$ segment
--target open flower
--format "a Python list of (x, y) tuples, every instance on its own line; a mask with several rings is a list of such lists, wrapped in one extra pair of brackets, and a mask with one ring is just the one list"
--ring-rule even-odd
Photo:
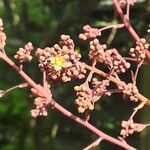
[(71, 63), (66, 61), (65, 56), (59, 56), (58, 54), (58, 56), (50, 58), (51, 62), (52, 67), (53, 66), (56, 71), (59, 71), (63, 69), (64, 68), (71, 67), (72, 64)]
[(86, 72), (84, 65), (79, 62), (81, 55), (74, 51), (74, 44), (72, 39), (70, 39), (70, 36), (66, 35), (62, 35), (59, 44), (56, 44), (52, 47), (47, 47), (44, 49), (37, 48), (36, 55), (38, 57), (39, 61), (39, 66), (41, 70), (42, 71), (46, 71), (46, 76), (47, 74), (48, 79), (56, 80), (60, 79), (64, 81), (64, 82), (69, 81), (74, 78), (79, 78), (79, 79), (83, 78)]

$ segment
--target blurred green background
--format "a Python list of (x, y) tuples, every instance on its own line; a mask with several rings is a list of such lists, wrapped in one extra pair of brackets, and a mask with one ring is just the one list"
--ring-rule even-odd
[[(13, 56), (19, 48), (31, 40), (35, 48), (40, 47), (51, 46), (57, 42), (61, 34), (69, 34), (74, 41), (76, 46), (80, 51), (83, 57), (81, 60), (87, 62), (88, 45), (89, 44), (78, 39), (78, 35), (82, 30), (83, 25), (89, 24), (95, 27), (102, 27), (110, 23), (117, 23), (119, 19), (115, 11), (114, 10), (110, 0), (0, 0), (0, 16), (3, 18), (5, 31), (7, 35), (7, 44), (5, 48), (8, 55), (14, 60)], [(31, 118), (30, 111), (33, 107), (34, 109), (33, 100), (29, 97), (30, 89), (18, 89), (9, 93), (0, 99), (0, 150), (63, 150), (67, 149), (72, 150), (80, 150), (98, 138), (93, 134), (76, 123), (74, 121), (70, 120), (54, 110), (50, 110), (48, 117)], [(97, 102), (95, 109), (91, 114), (91, 118), (90, 122), (103, 131), (115, 137), (119, 136), (121, 121), (128, 119), (132, 111), (132, 108), (136, 106), (133, 102), (122, 101), (122, 95), (115, 94), (111, 97), (106, 97), (102, 98), (101, 103)], [(131, 11), (131, 22), (135, 29), (141, 37), (146, 37), (149, 41), (149, 36), (146, 31), (150, 22), (150, 0), (140, 0)], [(85, 81), (76, 81), (76, 80), (70, 83), (52, 83), (54, 97), (57, 101), (72, 112), (78, 115), (74, 104), (75, 94), (73, 88), (76, 84), (77, 85)], [(125, 55), (134, 44), (128, 33), (124, 29), (116, 31), (114, 30), (105, 31), (100, 39), (101, 43), (107, 43), (109, 47), (114, 47), (118, 48), (121, 54)], [(10, 87), (24, 82), (18, 74), (2, 61), (0, 59), (0, 89), (4, 90)], [(141, 134), (135, 134), (127, 138), (127, 142), (137, 148), (137, 149), (146, 150), (150, 149), (150, 128), (146, 128)], [(150, 69), (148, 65), (146, 65), (141, 68), (138, 78), (138, 86), (141, 93), (150, 98), (149, 86), (150, 82)], [(24, 65), (24, 69), (31, 78), (38, 83), (42, 83), (42, 75), (37, 66), (37, 60), (35, 59), (32, 63)], [(140, 122), (149, 123), (150, 109), (146, 107), (144, 109), (140, 110), (136, 116), (135, 121)], [(97, 150), (120, 150), (122, 149), (107, 142), (103, 142), (94, 149)], [(121, 77), (128, 82), (131, 82), (130, 72)], [(131, 69), (135, 70), (135, 63)], [(79, 116), (84, 117), (84, 115)]]

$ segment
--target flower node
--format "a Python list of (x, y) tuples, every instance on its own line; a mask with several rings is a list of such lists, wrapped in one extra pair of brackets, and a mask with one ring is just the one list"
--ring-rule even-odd
[(39, 61), (39, 66), (42, 72), (45, 71), (48, 78), (49, 79), (56, 80), (60, 79), (65, 82), (69, 81), (74, 78), (78, 78), (80, 79), (85, 77), (86, 70), (83, 64), (79, 62), (81, 55), (74, 51), (74, 44), (72, 39), (70, 39), (70, 36), (66, 35), (62, 35), (59, 44), (56, 44), (52, 47), (47, 47), (44, 49), (42, 49), (38, 48), (35, 54), (38, 57)]

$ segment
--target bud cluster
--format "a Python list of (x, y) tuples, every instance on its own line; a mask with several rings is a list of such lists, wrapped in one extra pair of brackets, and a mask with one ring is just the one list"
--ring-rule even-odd
[(16, 54), (15, 56), (14, 54), (14, 58), (16, 59), (21, 63), (26, 62), (30, 62), (32, 59), (31, 53), (33, 49), (33, 47), (31, 42), (27, 43), (24, 47), (25, 48), (19, 48), (19, 49)]
[(110, 81), (108, 79), (100, 81), (96, 78), (93, 78), (92, 81), (93, 97), (94, 101), (95, 101), (99, 100), (101, 96), (105, 95), (109, 96), (112, 94), (108, 91), (107, 87), (110, 85)]
[(93, 28), (89, 25), (86, 25), (83, 27), (84, 33), (79, 34), (79, 38), (83, 40), (91, 39), (92, 37), (92, 39), (98, 37), (96, 36), (101, 36), (101, 31), (97, 28)]
[(102, 97), (100, 96), (106, 95), (110, 96), (111, 94), (107, 89), (106, 90), (107, 86), (109, 86), (109, 80), (98, 81), (96, 78), (93, 78), (91, 83), (92, 85), (90, 86), (92, 86), (90, 89), (89, 85), (85, 84), (83, 84), (79, 86), (75, 86), (74, 88), (77, 93), (76, 94), (78, 98), (75, 100), (75, 104), (76, 103), (78, 107), (78, 111), (79, 113), (83, 113), (85, 110), (90, 109), (88, 110), (93, 110), (94, 108), (94, 103), (100, 99)]
[(137, 96), (136, 96), (139, 92), (136, 86), (131, 83), (129, 83), (123, 87), (118, 87), (121, 91), (122, 89), (122, 91), (124, 95), (124, 96), (128, 96), (131, 101), (137, 102), (138, 100)]
[(130, 68), (130, 63), (125, 60), (118, 52), (117, 50), (113, 48), (114, 49), (107, 50), (105, 54), (105, 63), (109, 65), (111, 71), (112, 70), (113, 70), (118, 73), (123, 73), (128, 69)]
[(141, 61), (145, 59), (146, 55), (146, 51), (149, 47), (149, 44), (145, 42), (147, 41), (143, 38), (141, 38), (140, 41), (137, 42), (136, 44), (137, 44), (135, 48), (131, 48), (130, 51), (130, 55), (135, 58), (137, 58), (138, 61)]
[(35, 54), (38, 57), (39, 61), (39, 66), (42, 72), (45, 71), (48, 78), (49, 79), (56, 80), (60, 79), (64, 81), (65, 82), (69, 81), (74, 78), (78, 78), (80, 79), (85, 77), (86, 70), (83, 64), (79, 62), (81, 55), (74, 51), (74, 44), (72, 39), (70, 39), (70, 36), (66, 35), (62, 35), (59, 44), (56, 44), (52, 47), (47, 47), (44, 49), (42, 49), (38, 48)]
[(97, 62), (103, 63), (102, 62), (109, 66), (109, 69), (112, 70), (113, 70), (118, 73), (123, 73), (128, 69), (130, 68), (130, 63), (125, 60), (118, 52), (117, 50), (113, 48), (114, 49), (110, 49), (105, 51), (106, 47), (106, 45), (104, 44), (102, 45), (100, 44), (98, 39), (94, 39), (94, 40), (90, 42), (90, 50), (89, 55), (90, 59), (94, 59)]
[[(32, 98), (33, 96), (37, 98), (34, 99), (34, 103), (36, 107), (35, 109), (31, 110), (31, 114), (33, 117), (42, 116), (46, 116), (48, 115), (47, 108), (47, 107), (50, 102), (50, 100), (43, 97), (44, 96), (40, 94), (36, 89), (32, 88), (31, 90), (32, 94)], [(52, 97), (52, 94), (50, 90), (50, 85), (46, 91), (45, 91), (48, 95)], [(39, 86), (40, 88), (40, 85)]]
[(79, 86), (75, 86), (74, 89), (77, 93), (76, 94), (78, 98), (75, 100), (75, 104), (77, 104), (78, 108), (78, 112), (81, 113), (85, 112), (86, 109), (93, 110), (94, 108), (94, 100), (92, 96), (93, 96), (92, 94), (92, 90), (85, 84), (83, 84)]
[(6, 43), (6, 34), (2, 31), (4, 30), (3, 27), (3, 22), (1, 18), (0, 19), (0, 50), (1, 50), (5, 47)]
[(135, 132), (141, 132), (146, 126), (146, 125), (138, 123), (134, 123), (132, 119), (131, 119), (127, 121), (122, 121), (121, 127), (122, 125), (122, 131), (121, 129), (120, 135), (124, 138), (125, 138), (134, 133)]
[(90, 41), (90, 45), (89, 58), (95, 60), (97, 62), (101, 62), (101, 63), (105, 61), (105, 51), (107, 47), (106, 44), (100, 44), (99, 40), (97, 39), (93, 39), (95, 40)]

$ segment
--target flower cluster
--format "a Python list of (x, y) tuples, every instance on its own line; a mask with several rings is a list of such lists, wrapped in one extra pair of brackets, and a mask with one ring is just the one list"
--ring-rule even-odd
[(81, 55), (74, 51), (74, 44), (72, 39), (70, 39), (70, 36), (66, 35), (62, 35), (59, 44), (55, 44), (53, 47), (47, 47), (44, 49), (42, 49), (38, 48), (35, 54), (38, 57), (39, 61), (39, 66), (42, 72), (45, 71), (48, 78), (49, 79), (56, 80), (60, 79), (64, 81), (65, 82), (69, 81), (74, 78), (78, 78), (80, 79), (85, 77), (86, 70), (83, 64), (79, 62)]
[(122, 121), (121, 127), (122, 125), (122, 131), (121, 129), (120, 135), (124, 138), (125, 138), (134, 133), (135, 132), (141, 132), (146, 126), (146, 125), (138, 123), (134, 123), (132, 119), (127, 120), (129, 121)]
[(112, 94), (108, 91), (107, 87), (110, 85), (110, 81), (108, 79), (100, 81), (96, 78), (93, 78), (92, 81), (93, 96), (94, 101), (98, 101), (96, 100), (100, 99), (101, 96), (105, 95), (109, 96)]
[(90, 42), (90, 48), (89, 57), (97, 62), (103, 63), (102, 62), (109, 66), (109, 69), (112, 70), (113, 70), (118, 73), (123, 73), (128, 69), (130, 68), (130, 64), (129, 62), (125, 62), (127, 61), (119, 54), (117, 50), (113, 48), (114, 49), (110, 49), (105, 51), (106, 47), (106, 45), (104, 44), (100, 44), (98, 39), (94, 39), (94, 40)]
[[(48, 115), (47, 108), (48, 104), (49, 106), (50, 100), (50, 99), (43, 98), (45, 97), (39, 93), (36, 89), (32, 88), (31, 90), (32, 94), (32, 98), (33, 96), (37, 98), (34, 99), (34, 103), (36, 106), (36, 108), (32, 110), (31, 109), (31, 114), (33, 117), (42, 116), (46, 116)], [(50, 90), (50, 85), (47, 90), (45, 91), (51, 98), (52, 96), (52, 94)], [(40, 88), (40, 85), (39, 86)]]
[(97, 39), (93, 39), (95, 40), (90, 41), (90, 45), (89, 58), (95, 60), (97, 62), (104, 62), (105, 60), (105, 49), (107, 48), (106, 44), (100, 44), (99, 40)]
[(124, 84), (126, 85), (121, 87), (118, 86), (119, 89), (122, 90), (122, 91), (124, 95), (124, 96), (128, 96), (131, 101), (133, 101), (137, 102), (138, 100), (137, 96), (136, 96), (139, 92), (136, 86), (131, 83), (126, 84), (128, 85)]
[(132, 5), (134, 5), (135, 4), (137, 0), (119, 0), (119, 2), (121, 6), (125, 6), (127, 3), (128, 2)]
[(25, 48), (19, 48), (19, 49), (16, 54), (15, 56), (14, 54), (14, 58), (18, 60), (19, 60), (20, 63), (26, 62), (30, 62), (32, 59), (31, 52), (33, 49), (32, 43), (31, 42), (27, 43), (24, 47)]
[(86, 25), (83, 27), (84, 33), (79, 34), (79, 38), (83, 40), (86, 40), (92, 38), (96, 38), (97, 36), (101, 36), (101, 31), (97, 28), (93, 28), (89, 25)]
[(3, 31), (3, 22), (1, 18), (0, 19), (0, 50), (2, 50), (6, 44), (6, 35)]
[(94, 108), (94, 101), (92, 95), (92, 91), (89, 87), (88, 85), (84, 84), (83, 84), (79, 86), (75, 86), (74, 89), (77, 93), (76, 94), (78, 98), (75, 100), (75, 104), (79, 105), (78, 106), (78, 112), (81, 113), (85, 112), (86, 109), (93, 110)]
[(131, 48), (130, 51), (130, 55), (135, 58), (137, 58), (138, 61), (143, 61), (145, 59), (146, 55), (146, 51), (149, 47), (149, 44), (145, 42), (147, 41), (143, 38), (141, 38), (140, 41), (137, 42), (136, 44), (137, 44), (135, 48)]
[(110, 68), (110, 70), (113, 70), (118, 73), (123, 73), (128, 69), (130, 68), (130, 63), (128, 62), (119, 54), (117, 50), (113, 48), (114, 49), (107, 50), (105, 53), (105, 64), (108, 64)]
[(107, 89), (106, 90), (107, 86), (109, 86), (109, 80), (98, 81), (96, 78), (93, 78), (92, 81), (92, 88), (90, 88), (88, 84), (85, 83), (79, 86), (75, 86), (74, 88), (77, 93), (76, 92), (77, 98), (75, 101), (75, 103), (78, 107), (78, 112), (81, 113), (85, 112), (85, 110), (90, 109), (88, 110), (93, 110), (94, 108), (94, 103), (100, 99), (102, 97), (100, 96), (106, 95), (110, 96), (111, 94)]

